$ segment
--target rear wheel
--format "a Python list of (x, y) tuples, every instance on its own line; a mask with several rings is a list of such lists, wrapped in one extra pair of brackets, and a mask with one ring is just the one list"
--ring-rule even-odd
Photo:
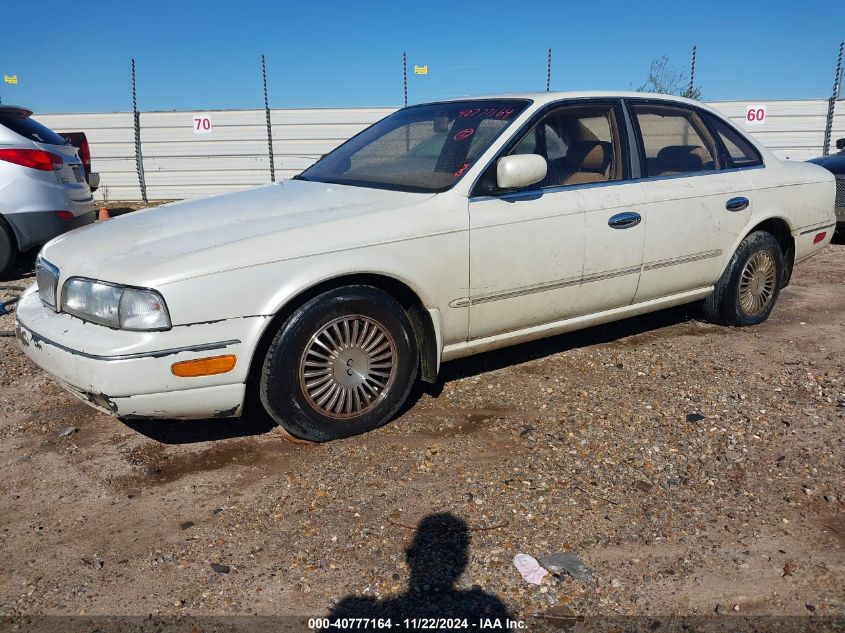
[(18, 252), (17, 245), (15, 238), (7, 224), (0, 217), (0, 278), (4, 278), (9, 272), (13, 266), (16, 260)]
[(774, 236), (764, 231), (755, 231), (747, 236), (740, 244), (715, 287), (714, 292), (704, 301), (704, 313), (708, 320), (726, 325), (739, 326), (755, 325), (767, 319), (773, 308), (782, 286), (785, 267), (783, 251)]
[(387, 294), (370, 286), (352, 286), (326, 292), (309, 301), (290, 316), (275, 335), (264, 360), (259, 388), (262, 403), (271, 417), (290, 434), (302, 439), (322, 441), (345, 437), (369, 431), (385, 424), (395, 415), (407, 399), (417, 375), (419, 359), (412, 327), (403, 308)]

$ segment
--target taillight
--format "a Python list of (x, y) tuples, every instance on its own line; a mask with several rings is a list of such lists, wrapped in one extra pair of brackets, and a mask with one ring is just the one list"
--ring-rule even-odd
[(80, 159), (83, 164), (84, 168), (88, 171), (90, 171), (91, 165), (91, 156), (89, 144), (86, 138), (79, 149), (79, 155)]
[(43, 150), (21, 149), (0, 149), (0, 160), (43, 171), (49, 171), (60, 170), (64, 164), (61, 156)]
[(63, 220), (73, 220), (75, 217), (71, 211), (65, 210), (60, 210), (55, 212), (58, 217)]

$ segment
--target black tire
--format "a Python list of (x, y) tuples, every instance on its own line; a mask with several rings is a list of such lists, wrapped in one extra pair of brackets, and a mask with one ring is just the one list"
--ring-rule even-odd
[(0, 217), (0, 279), (5, 278), (16, 262), (18, 251), (16, 240), (10, 229), (3, 219)]
[[(318, 442), (352, 436), (378, 428), (391, 420), (407, 400), (418, 374), (419, 356), (412, 326), (404, 309), (386, 293), (372, 286), (356, 285), (328, 291), (315, 297), (296, 310), (275, 334), (264, 359), (259, 386), (260, 399), (268, 414), (289, 433), (298, 438)], [(327, 393), (319, 391), (321, 387), (341, 392), (345, 403), (340, 412), (327, 411), (328, 403), (318, 403)], [(355, 342), (345, 348), (341, 342), (335, 349), (334, 360), (323, 360), (314, 352), (323, 352), (323, 345), (334, 343), (335, 339)], [(366, 337), (372, 330), (385, 338), (368, 352)], [(378, 359), (388, 351), (377, 351), (384, 344), (392, 351), (388, 360)], [(310, 379), (305, 377), (306, 365), (320, 375)], [(384, 381), (383, 389), (378, 387), (375, 379)], [(372, 372), (389, 373), (388, 379)], [(390, 370), (382, 367), (388, 362), (392, 363)], [(340, 384), (359, 380), (358, 384)], [(315, 363), (327, 366), (314, 368)], [(337, 334), (331, 324), (337, 325)]]
[[(777, 300), (782, 285), (785, 268), (784, 255), (780, 245), (770, 233), (763, 231), (754, 231), (741, 242), (716, 285), (713, 293), (704, 301), (703, 309), (706, 320), (724, 325), (737, 326), (747, 326), (759, 324), (768, 318)], [(742, 276), (752, 258), (772, 263), (774, 268), (773, 284), (762, 305), (752, 306), (750, 310), (741, 298)]]

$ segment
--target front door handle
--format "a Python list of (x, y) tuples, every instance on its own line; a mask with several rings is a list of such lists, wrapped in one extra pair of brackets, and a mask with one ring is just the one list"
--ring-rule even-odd
[(642, 218), (638, 213), (632, 212), (624, 212), (613, 216), (608, 220), (608, 224), (611, 228), (618, 229), (624, 229), (633, 227), (639, 224)]
[(741, 211), (747, 208), (750, 203), (748, 199), (744, 197), (737, 197), (729, 199), (726, 203), (726, 208), (728, 211), (735, 212)]

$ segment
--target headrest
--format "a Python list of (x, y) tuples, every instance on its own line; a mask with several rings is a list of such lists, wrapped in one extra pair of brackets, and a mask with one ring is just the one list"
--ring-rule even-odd
[(612, 144), (608, 142), (589, 140), (591, 141), (577, 141), (572, 143), (568, 149), (567, 158), (567, 162), (573, 171), (580, 171), (603, 172), (606, 170), (611, 161), (612, 153)]
[(669, 171), (680, 172), (687, 172), (698, 171), (702, 169), (705, 163), (711, 160), (707, 152), (703, 147), (695, 145), (677, 145), (673, 146), (666, 146), (659, 151), (656, 158), (658, 168), (663, 172)]

